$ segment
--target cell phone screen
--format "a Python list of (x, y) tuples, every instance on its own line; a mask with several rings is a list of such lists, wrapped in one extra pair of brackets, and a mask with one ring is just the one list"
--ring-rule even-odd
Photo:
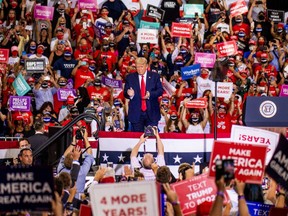
[(224, 160), (222, 161), (223, 173), (225, 181), (226, 182), (235, 178), (234, 171), (234, 160), (232, 159), (227, 159), (229, 160)]

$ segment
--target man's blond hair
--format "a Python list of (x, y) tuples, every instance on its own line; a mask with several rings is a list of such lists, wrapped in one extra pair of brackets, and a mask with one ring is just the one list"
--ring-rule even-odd
[(136, 65), (139, 64), (147, 64), (147, 59), (143, 57), (138, 57), (135, 61)]

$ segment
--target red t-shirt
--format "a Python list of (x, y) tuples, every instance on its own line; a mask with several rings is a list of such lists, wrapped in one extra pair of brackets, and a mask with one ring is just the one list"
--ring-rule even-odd
[(90, 47), (89, 48), (85, 50), (75, 49), (74, 56), (74, 57), (76, 60), (88, 57), (87, 55), (92, 55), (92, 51)]
[(90, 86), (88, 87), (87, 88), (87, 89), (89, 96), (90, 99), (96, 98), (100, 98), (102, 97), (105, 102), (110, 102), (111, 95), (109, 89), (105, 87), (96, 88), (95, 86)]
[[(191, 88), (183, 88), (182, 93), (180, 96), (181, 97), (177, 97), (176, 102), (176, 106), (177, 108), (180, 106), (181, 100), (182, 102), (185, 98), (186, 94), (188, 94), (188, 93), (192, 95), (193, 93), (193, 89)], [(179, 90), (180, 89), (177, 89), (176, 94), (177, 95)]]
[(255, 76), (257, 71), (260, 73), (261, 71), (265, 73), (265, 75), (266, 73), (268, 77), (272, 76), (276, 78), (277, 78), (278, 73), (276, 69), (273, 65), (268, 64), (264, 69), (261, 65), (256, 66), (253, 72)]
[[(227, 113), (224, 118), (219, 118), (217, 114), (217, 133), (230, 133), (231, 131), (231, 126), (232, 126), (231, 122), (231, 118), (232, 118), (230, 114), (228, 113)], [(211, 120), (211, 125), (212, 131), (210, 132), (214, 133), (214, 114), (213, 114), (210, 116)]]
[(105, 60), (106, 62), (108, 67), (108, 71), (111, 71), (112, 69), (113, 64), (117, 63), (116, 62), (116, 58), (115, 54), (114, 54), (110, 51), (106, 51), (108, 52), (103, 52), (100, 54), (99, 63), (100, 64), (104, 62)]
[(92, 78), (90, 79), (94, 79), (94, 74), (90, 71), (83, 71), (80, 66), (80, 68), (76, 71), (76, 72), (74, 80), (75, 81), (74, 84), (74, 89), (76, 89), (81, 86), (85, 83), (87, 79)]

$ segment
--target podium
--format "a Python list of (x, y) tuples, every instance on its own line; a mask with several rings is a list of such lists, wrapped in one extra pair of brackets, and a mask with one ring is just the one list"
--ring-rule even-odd
[(259, 127), (288, 127), (288, 97), (257, 97), (249, 96), (246, 100), (243, 111), (243, 121), (246, 126)]

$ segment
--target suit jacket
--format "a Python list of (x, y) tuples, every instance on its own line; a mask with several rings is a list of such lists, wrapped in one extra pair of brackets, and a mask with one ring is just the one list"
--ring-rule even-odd
[[(126, 78), (126, 80), (124, 90), (124, 94), (126, 98), (130, 99), (128, 114), (128, 119), (131, 123), (135, 123), (139, 121), (141, 112), (141, 91), (139, 81), (139, 74), (137, 73), (130, 73)], [(160, 113), (160, 109), (158, 99), (158, 97), (162, 95), (163, 91), (162, 83), (161, 83), (159, 74), (152, 72), (147, 71), (146, 82), (146, 91), (149, 91), (150, 95), (150, 98), (146, 100), (147, 107), (146, 111), (150, 120), (155, 122), (159, 121), (161, 117)], [(131, 88), (130, 87), (133, 89), (135, 94), (133, 98), (131, 100), (127, 92), (127, 90)]]
[[(28, 140), (31, 145), (31, 148), (33, 152), (37, 150), (43, 144), (48, 140), (48, 136), (47, 136), (43, 134), (34, 134), (34, 135), (29, 137)], [(41, 152), (37, 158), (34, 158), (34, 164), (39, 165), (43, 165), (48, 164), (48, 155), (47, 148)]]

